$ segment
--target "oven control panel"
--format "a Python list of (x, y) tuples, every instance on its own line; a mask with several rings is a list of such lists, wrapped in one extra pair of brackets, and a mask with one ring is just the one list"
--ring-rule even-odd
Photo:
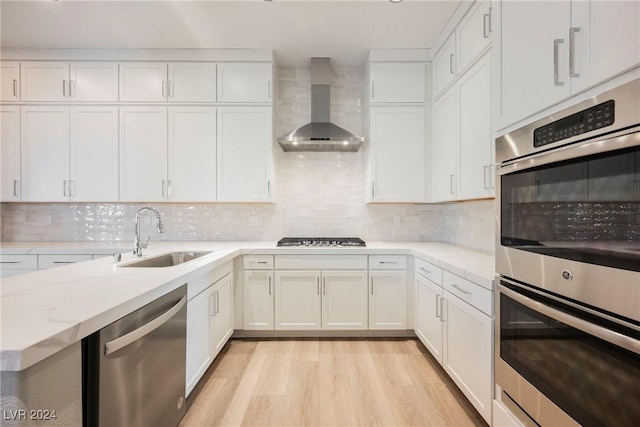
[(614, 112), (615, 102), (610, 100), (566, 117), (541, 127), (534, 130), (533, 135), (533, 143), (534, 147), (539, 147), (595, 130), (612, 125), (614, 122)]

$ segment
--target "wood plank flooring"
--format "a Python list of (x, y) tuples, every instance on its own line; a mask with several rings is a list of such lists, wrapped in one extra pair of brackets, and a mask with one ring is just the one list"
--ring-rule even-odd
[(417, 340), (377, 340), (305, 339), (301, 340), (231, 340), (189, 397), (187, 412), (179, 427), (224, 426), (456, 426), (488, 426), (439, 365)]

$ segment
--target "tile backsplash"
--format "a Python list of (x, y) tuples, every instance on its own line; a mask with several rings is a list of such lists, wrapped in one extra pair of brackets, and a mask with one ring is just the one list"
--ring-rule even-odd
[[(155, 207), (163, 214), (166, 230), (165, 234), (158, 234), (150, 223), (143, 222), (143, 235), (150, 234), (152, 240), (211, 240), (222, 241), (277, 240), (284, 236), (357, 236), (370, 241), (446, 241), (489, 251), (494, 249), (493, 200), (450, 204), (364, 204), (364, 160), (362, 150), (355, 153), (285, 153), (276, 147), (276, 204), (159, 203), (149, 204), (114, 203), (7, 203), (1, 204), (1, 241), (129, 241), (133, 239), (133, 218), (140, 207), (149, 205)], [(281, 135), (310, 121), (310, 68), (299, 67), (278, 69), (278, 99), (276, 134)], [(359, 68), (333, 68), (331, 112), (333, 122), (357, 134), (363, 134), (364, 123), (363, 100), (364, 70)]]

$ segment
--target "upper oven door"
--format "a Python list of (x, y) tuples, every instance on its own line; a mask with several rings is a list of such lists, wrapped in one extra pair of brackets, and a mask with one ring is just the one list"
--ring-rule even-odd
[(498, 171), (497, 190), (500, 199), (497, 204), (498, 236), (496, 255), (497, 273), (569, 298), (608, 314), (640, 322), (640, 131), (636, 128), (612, 135), (607, 139), (598, 139), (525, 158), (500, 167)]

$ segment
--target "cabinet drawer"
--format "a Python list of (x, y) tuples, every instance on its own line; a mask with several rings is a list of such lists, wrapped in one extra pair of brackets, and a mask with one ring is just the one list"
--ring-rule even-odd
[(275, 255), (275, 269), (314, 269), (318, 270), (327, 269), (338, 269), (342, 270), (363, 269), (367, 269), (367, 255)]
[(443, 275), (444, 288), (451, 293), (488, 315), (492, 316), (493, 311), (492, 300), (492, 292), (485, 288), (468, 280), (444, 270)]
[(245, 255), (243, 259), (243, 268), (246, 270), (268, 270), (273, 269), (274, 265), (274, 255)]
[(66, 255), (63, 254), (59, 255), (38, 255), (38, 269), (41, 270), (58, 267), (63, 265), (92, 260), (92, 255)]
[(375, 255), (373, 256), (369, 256), (369, 264), (368, 262), (369, 269), (384, 270), (403, 270), (407, 268), (407, 263), (406, 256), (402, 255), (401, 256), (383, 255)]
[(442, 281), (443, 273), (442, 268), (433, 264), (418, 258), (415, 258), (415, 273), (423, 276), (435, 283), (442, 286)]
[(38, 268), (37, 255), (0, 255), (0, 268), (3, 270), (35, 270)]

